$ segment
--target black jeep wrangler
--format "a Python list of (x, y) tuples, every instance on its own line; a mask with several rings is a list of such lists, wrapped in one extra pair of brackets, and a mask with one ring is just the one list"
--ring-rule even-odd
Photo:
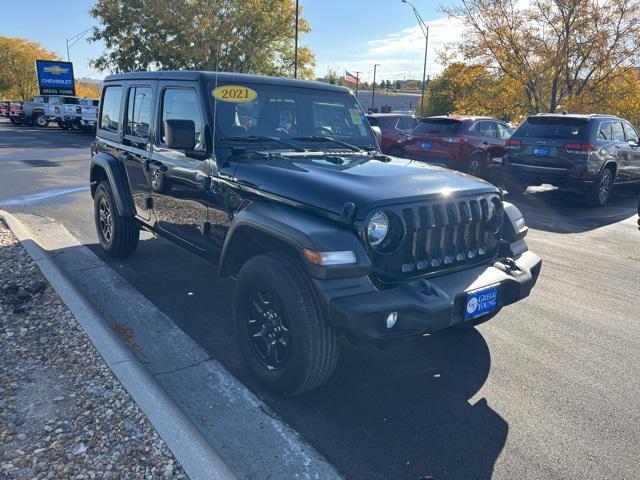
[(253, 373), (268, 386), (291, 396), (317, 387), (332, 375), (338, 356), (337, 334), (344, 334), (351, 342), (381, 344), (403, 337), (423, 334), (455, 326), (474, 325), (492, 317), (503, 307), (526, 297), (538, 278), (542, 260), (527, 249), (524, 239), (528, 229), (518, 208), (503, 201), (501, 191), (485, 181), (438, 167), (380, 154), (378, 140), (355, 97), (346, 88), (314, 82), (236, 74), (201, 72), (146, 72), (111, 75), (104, 81), (96, 142), (92, 150), (90, 178), (99, 240), (107, 254), (125, 258), (137, 248), (140, 228), (155, 232), (213, 261), (221, 274), (237, 278), (233, 310), (240, 348)]

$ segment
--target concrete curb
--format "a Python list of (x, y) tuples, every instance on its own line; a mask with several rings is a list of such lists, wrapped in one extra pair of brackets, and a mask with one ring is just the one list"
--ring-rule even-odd
[(59, 267), (51, 260), (45, 250), (35, 241), (30, 232), (16, 217), (0, 209), (0, 217), (8, 226), (37, 265), (45, 277), (81, 325), (104, 360), (147, 417), (192, 480), (237, 479), (234, 474), (184, 414), (169, 397), (110, 327), (93, 306), (74, 286)]

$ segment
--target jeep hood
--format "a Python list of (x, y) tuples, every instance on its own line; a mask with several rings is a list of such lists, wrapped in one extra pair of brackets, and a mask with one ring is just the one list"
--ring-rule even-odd
[(344, 154), (339, 157), (345, 162), (341, 165), (332, 164), (321, 157), (282, 158), (274, 157), (270, 160), (243, 160), (238, 163), (234, 173), (236, 181), (263, 191), (339, 215), (345, 203), (352, 202), (356, 205), (356, 218), (361, 219), (373, 208), (395, 204), (409, 203), (440, 195), (449, 196), (497, 192), (497, 188), (489, 183), (462, 173), (416, 161), (392, 157), (390, 162), (384, 162), (368, 156), (349, 156)]

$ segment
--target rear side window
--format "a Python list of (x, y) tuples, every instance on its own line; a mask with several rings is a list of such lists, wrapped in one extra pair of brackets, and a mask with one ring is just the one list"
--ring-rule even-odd
[(127, 122), (124, 134), (139, 137), (148, 137), (150, 130), (150, 126), (152, 119), (152, 113), (153, 93), (151, 88), (147, 87), (133, 87), (129, 89), (127, 108)]
[(462, 126), (462, 122), (456, 120), (444, 119), (426, 119), (419, 122), (416, 126), (413, 132), (417, 134), (428, 133), (454, 133), (460, 130)]
[(612, 135), (611, 122), (604, 122), (600, 124), (600, 125), (597, 137), (599, 141), (600, 140), (603, 140), (607, 141), (612, 140)]
[(193, 120), (195, 126), (195, 137), (196, 143), (195, 150), (204, 150), (204, 138), (202, 126), (202, 118), (197, 94), (195, 90), (188, 88), (168, 88), (163, 92), (162, 109), (162, 114), (160, 120), (160, 127), (161, 143), (165, 145), (165, 140), (164, 121), (171, 119)]
[(507, 125), (500, 123), (496, 123), (497, 133), (498, 131), (498, 137), (501, 139), (508, 139), (512, 136), (513, 132), (513, 130)]
[(70, 104), (75, 105), (79, 104), (79, 99), (75, 97), (63, 97), (63, 103), (66, 104)]
[(102, 101), (102, 106), (100, 120), (100, 128), (117, 132), (119, 129), (119, 120), (121, 107), (122, 91), (122, 87), (118, 86), (110, 86), (105, 88)]
[(530, 117), (518, 128), (513, 137), (523, 138), (574, 139), (586, 139), (589, 129), (589, 119), (572, 117), (543, 117)]
[(612, 122), (612, 140), (618, 142), (624, 142), (626, 141), (622, 123), (618, 121), (614, 121), (616, 122)]
[(482, 121), (477, 124), (476, 131), (479, 136), (488, 137), (497, 137), (497, 133), (495, 129), (495, 123), (490, 121)]

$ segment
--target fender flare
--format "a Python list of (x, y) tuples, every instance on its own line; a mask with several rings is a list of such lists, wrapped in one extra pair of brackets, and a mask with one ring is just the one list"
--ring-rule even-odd
[(128, 217), (134, 216), (134, 211), (131, 204), (128, 183), (126, 174), (123, 170), (121, 165), (114, 157), (103, 152), (99, 152), (91, 158), (90, 172), (91, 194), (93, 198), (99, 182), (106, 177), (111, 187), (118, 212), (121, 216)]
[[(363, 246), (354, 232), (328, 219), (284, 205), (264, 202), (253, 202), (236, 214), (226, 236), (219, 261), (219, 271), (221, 275), (230, 276), (235, 275), (243, 263), (254, 255), (243, 242), (247, 234), (262, 241), (274, 242), (275, 247), (285, 247), (298, 254), (312, 277), (323, 279), (328, 278), (341, 278), (367, 275), (371, 269), (371, 264)], [(311, 249), (319, 252), (334, 251), (354, 251), (357, 263), (347, 265), (317, 266), (303, 260), (303, 249)], [(268, 245), (259, 245), (268, 251)]]
[(613, 182), (614, 180), (614, 183), (618, 173), (618, 164), (616, 160), (614, 159), (610, 159), (606, 161), (605, 161), (602, 166), (599, 170), (598, 172), (598, 176), (603, 172), (605, 168), (607, 168), (611, 165), (612, 165), (614, 170), (613, 175)]

